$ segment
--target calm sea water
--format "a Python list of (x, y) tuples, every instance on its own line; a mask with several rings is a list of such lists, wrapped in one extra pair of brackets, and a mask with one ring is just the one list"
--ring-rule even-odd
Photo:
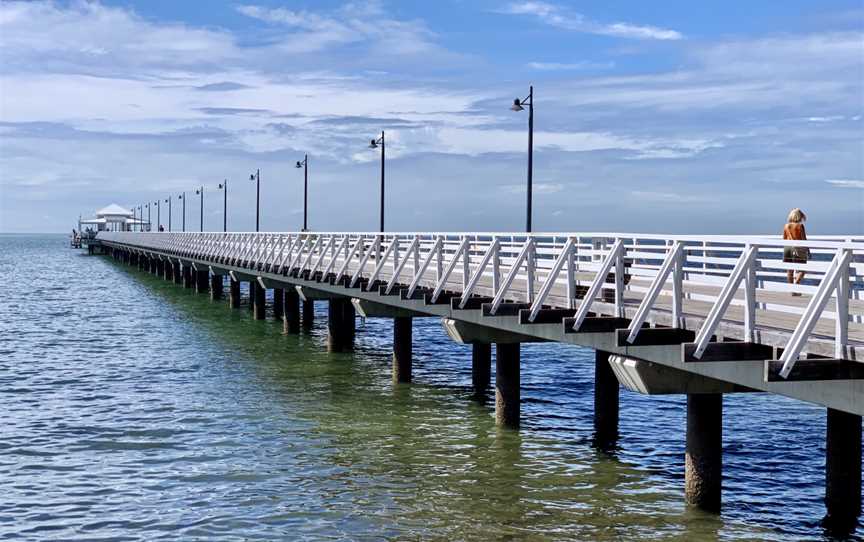
[(0, 539), (101, 540), (689, 540), (813, 540), (825, 537), (818, 523), (823, 515), (824, 411), (814, 406), (770, 395), (728, 395), (724, 404), (724, 509), (719, 516), (688, 510), (683, 503), (684, 402), (682, 397), (647, 397), (622, 391), (620, 448), (611, 456), (591, 448), (593, 353), (588, 349), (551, 345), (523, 345), (523, 429), (518, 432), (495, 429), (492, 404), (470, 399), (470, 347), (451, 343), (435, 319), (415, 319), (415, 384), (393, 386), (390, 373), (391, 322), (372, 318), (359, 328), (354, 354), (325, 353), (326, 307), (321, 303), (313, 332), (287, 337), (277, 321), (256, 322), (247, 309), (234, 309), (109, 260), (69, 249), (65, 236), (0, 236)]

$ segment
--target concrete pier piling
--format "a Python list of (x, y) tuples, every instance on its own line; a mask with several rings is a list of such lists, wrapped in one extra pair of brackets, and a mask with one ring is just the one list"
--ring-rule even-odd
[(410, 383), (412, 380), (412, 366), (413, 362), (412, 343), (413, 322), (411, 317), (400, 317), (393, 318), (393, 340), (392, 375), (394, 383)]
[(491, 383), (491, 343), (484, 343), (478, 342), (472, 344), (472, 386), (476, 397), (483, 396), (489, 388)]
[(826, 444), (826, 484), (825, 493), (826, 515), (822, 523), (831, 533), (843, 536), (854, 530), (862, 509), (862, 416), (827, 408)]
[(192, 268), (187, 265), (182, 266), (182, 276), (183, 284), (184, 288), (193, 288), (193, 283)]
[(252, 303), (254, 319), (259, 320), (264, 320), (266, 316), (266, 290), (256, 283), (253, 292)]
[[(328, 351), (333, 352), (342, 352), (352, 350), (355, 336), (355, 309), (349, 298), (336, 298), (328, 300)], [(304, 325), (305, 323), (305, 309), (306, 303), (304, 303)]]
[(595, 350), (595, 359), (594, 402), (594, 445), (601, 450), (613, 448), (617, 442), (619, 419), (619, 383), (609, 363), (610, 353), (600, 350)]
[(230, 278), (229, 287), (229, 304), (231, 308), (239, 308), (241, 305), (241, 298), (240, 281)]
[[(302, 302), (302, 327), (307, 330), (312, 329), (314, 322), (314, 300), (311, 299), (307, 299)], [(347, 300), (349, 304), (350, 304), (350, 300)]]
[(223, 296), (223, 291), (224, 285), (223, 280), (223, 276), (214, 274), (210, 278), (210, 294), (211, 300), (220, 300)]
[(284, 290), (284, 301), (283, 310), (284, 316), (283, 320), (285, 333), (298, 333), (300, 329), (300, 310), (299, 306), (300, 302), (298, 292), (293, 288), (288, 288)]
[(281, 288), (273, 288), (273, 315), (274, 319), (278, 320), (282, 320), (284, 315), (284, 290)]
[(687, 399), (686, 449), (685, 458), (685, 499), (687, 503), (707, 511), (719, 512), (721, 505), (722, 455), (722, 393), (706, 393), (704, 394), (688, 394)]
[(512, 428), (518, 428), (520, 424), (520, 343), (496, 343), (496, 349), (495, 415), (497, 425)]
[(256, 281), (249, 281), (249, 298), (248, 309), (254, 311), (254, 303), (256, 292), (258, 286)]
[(182, 286), (183, 282), (182, 267), (178, 262), (173, 262), (172, 265), (173, 269), (172, 274), (174, 278), (174, 283)]
[(203, 294), (208, 293), (209, 287), (209, 272), (206, 270), (196, 269), (198, 270), (194, 270), (195, 282), (195, 287), (196, 293)]

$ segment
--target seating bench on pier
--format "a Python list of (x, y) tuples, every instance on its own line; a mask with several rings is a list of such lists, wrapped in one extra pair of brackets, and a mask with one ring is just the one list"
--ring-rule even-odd
[[(616, 445), (619, 386), (644, 394), (687, 394), (685, 497), (690, 504), (719, 511), (722, 493), (722, 394), (767, 392), (807, 401), (827, 408), (826, 521), (838, 525), (854, 525), (861, 510), (861, 419), (864, 403), (864, 237), (828, 237), (789, 242), (766, 236), (688, 236), (603, 233), (325, 233), (157, 233), (99, 232), (98, 245), (113, 257), (220, 299), (227, 280), (230, 307), (240, 307), (240, 282), (248, 282), (254, 318), (265, 319), (265, 290), (274, 290), (274, 312), (290, 334), (311, 323), (315, 299), (328, 302), (328, 347), (335, 352), (353, 348), (355, 316), (394, 318), (393, 379), (401, 384), (412, 381), (412, 318), (438, 317), (452, 340), (472, 345), (472, 382), (479, 392), (491, 385), (492, 344), (495, 351), (496, 421), (514, 429), (520, 424), (520, 365), (533, 362), (520, 356), (522, 342), (551, 341), (595, 348), (595, 442), (601, 449)], [(807, 246), (812, 256), (805, 264), (783, 263), (782, 253), (786, 246)], [(807, 272), (803, 284), (787, 284), (788, 270)]]

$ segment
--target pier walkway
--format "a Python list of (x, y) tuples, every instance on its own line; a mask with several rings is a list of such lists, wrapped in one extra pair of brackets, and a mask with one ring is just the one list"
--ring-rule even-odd
[[(802, 242), (757, 236), (689, 236), (605, 233), (181, 233), (101, 232), (94, 241), (115, 257), (219, 298), (227, 280), (231, 306), (239, 306), (239, 282), (249, 282), (255, 318), (265, 318), (264, 290), (274, 289), (274, 310), (290, 333), (300, 327), (300, 306), (321, 299), (329, 302), (329, 347), (336, 351), (353, 347), (355, 314), (394, 318), (394, 381), (411, 381), (411, 318), (438, 317), (453, 340), (473, 345), (474, 385), (481, 389), (491, 383), (491, 345), (495, 343), (496, 418), (501, 425), (519, 427), (519, 371), (521, 342), (552, 341), (591, 347), (597, 351), (595, 373), (595, 436), (599, 446), (613, 445), (617, 435), (619, 385), (646, 394), (687, 394), (687, 454), (685, 460), (686, 500), (705, 509), (719, 509), (722, 456), (722, 394), (772, 392), (827, 407), (826, 503), (830, 522), (848, 525), (861, 511), (861, 417), (864, 413), (864, 237), (821, 237)], [(784, 246), (806, 246), (812, 255), (806, 265), (782, 262)], [(788, 270), (806, 271), (802, 285), (787, 284)]]

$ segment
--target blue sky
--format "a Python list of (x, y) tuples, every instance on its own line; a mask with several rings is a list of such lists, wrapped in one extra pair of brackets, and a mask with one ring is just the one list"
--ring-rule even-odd
[(804, 207), (812, 233), (864, 233), (864, 10), (860, 1), (716, 2), (554, 2), (538, 1), (336, 2), (183, 2), (155, 0), (144, 2), (0, 2), (0, 231), (68, 231), (79, 216), (112, 202), (131, 206), (188, 192), (187, 225), (197, 225), (198, 203), (192, 196), (196, 186), (205, 185), (205, 229), (220, 229), (222, 206), (216, 184), (229, 178), (229, 228), (254, 229), (254, 187), (247, 175), (258, 167), (262, 173), (262, 230), (296, 230), (302, 222), (302, 175), (292, 164), (306, 152), (310, 155), (310, 227), (317, 230), (374, 230), (377, 226), (378, 154), (367, 148), (370, 137), (387, 130), (387, 229), (393, 231), (519, 231), (523, 226), (528, 115), (508, 110), (513, 98), (536, 86), (534, 230), (717, 233), (770, 233), (779, 230), (790, 207)]

